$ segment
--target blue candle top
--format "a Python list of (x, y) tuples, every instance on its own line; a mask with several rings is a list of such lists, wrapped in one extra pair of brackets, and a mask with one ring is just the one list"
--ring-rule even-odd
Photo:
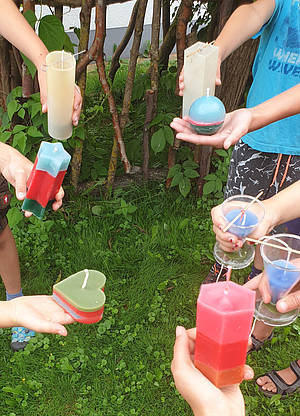
[(226, 113), (225, 108), (221, 100), (214, 96), (202, 96), (194, 101), (191, 106), (189, 112), (189, 118), (194, 122), (199, 123), (210, 124), (219, 123), (223, 121)]
[[(228, 231), (233, 234), (239, 237), (245, 237), (252, 233), (258, 222), (258, 218), (254, 213), (249, 210), (247, 210), (238, 218), (236, 220), (231, 226)], [(240, 209), (231, 209), (225, 216), (229, 224), (241, 211)]]
[(271, 294), (271, 302), (275, 304), (279, 300), (298, 280), (300, 276), (300, 272), (298, 268), (290, 262), (286, 260), (280, 259), (267, 264), (266, 267), (266, 271), (268, 278)]
[(56, 177), (60, 171), (64, 171), (67, 170), (71, 158), (70, 153), (66, 152), (61, 143), (49, 143), (43, 141), (40, 146), (37, 157), (38, 157), (37, 165), (36, 166), (36, 170), (47, 171), (51, 176)]

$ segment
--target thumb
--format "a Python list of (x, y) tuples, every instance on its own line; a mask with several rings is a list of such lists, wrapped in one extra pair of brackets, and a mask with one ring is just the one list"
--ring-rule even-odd
[(296, 291), (286, 296), (278, 301), (276, 305), (277, 310), (282, 313), (288, 312), (298, 308), (300, 308), (300, 291)]
[(15, 171), (15, 184), (16, 196), (19, 200), (23, 200), (25, 198), (26, 192), (26, 186), (27, 176), (25, 170), (21, 169)]
[(177, 370), (183, 366), (185, 366), (191, 364), (191, 360), (189, 350), (189, 342), (186, 330), (184, 327), (180, 326), (179, 325), (176, 329), (176, 340), (174, 346), (174, 351), (173, 364), (172, 362), (173, 369)]

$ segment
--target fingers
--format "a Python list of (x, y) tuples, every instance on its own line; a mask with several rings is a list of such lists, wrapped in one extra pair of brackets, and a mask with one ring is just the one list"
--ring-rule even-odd
[(213, 230), (216, 235), (216, 239), (220, 244), (222, 249), (228, 252), (232, 252), (240, 249), (243, 243), (234, 235), (228, 232), (221, 231), (225, 228), (226, 224), (221, 213), (221, 206), (219, 205), (211, 209), (211, 213), (213, 224)]
[(187, 333), (184, 327), (178, 326), (176, 329), (176, 340), (174, 346), (174, 354), (172, 363), (171, 368), (173, 373), (183, 367), (192, 364), (191, 357), (190, 359), (189, 344), (189, 340), (187, 334)]
[(82, 103), (81, 91), (78, 85), (75, 85), (74, 94), (73, 113), (72, 117), (73, 125), (77, 127), (78, 123), (80, 115)]
[(50, 321), (43, 321), (43, 322), (38, 330), (38, 332), (50, 333), (57, 334), (63, 336), (67, 336), (67, 332), (66, 328), (62, 325), (58, 323), (54, 323)]
[(22, 200), (24, 200), (26, 193), (26, 189), (27, 175), (24, 169), (19, 169), (15, 171), (15, 185), (16, 195), (17, 199)]
[(253, 370), (249, 365), (245, 365), (244, 368), (244, 380), (249, 380), (253, 379), (254, 375), (254, 371)]
[(55, 200), (53, 204), (52, 203), (52, 208), (55, 212), (56, 211), (62, 206), (62, 200), (64, 196), (64, 191), (62, 187), (60, 187), (60, 188), (56, 195), (55, 196)]
[(291, 311), (295, 309), (300, 308), (300, 291), (295, 291), (297, 292), (291, 293), (283, 298), (277, 302), (276, 307), (279, 312), (283, 313)]

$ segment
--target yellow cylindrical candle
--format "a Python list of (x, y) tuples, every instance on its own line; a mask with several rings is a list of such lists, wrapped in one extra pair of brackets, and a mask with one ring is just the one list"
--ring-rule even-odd
[(47, 95), (48, 117), (48, 132), (51, 137), (60, 140), (65, 140), (72, 135), (72, 116), (74, 95), (75, 77), (75, 70), (76, 62), (74, 56), (70, 53), (63, 51), (53, 51), (48, 54), (46, 58), (47, 84)]

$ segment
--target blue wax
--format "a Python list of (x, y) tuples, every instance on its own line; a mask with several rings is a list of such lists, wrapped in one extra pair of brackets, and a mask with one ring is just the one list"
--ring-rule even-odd
[[(286, 292), (297, 282), (300, 273), (296, 266), (291, 263), (285, 260), (280, 260), (272, 261), (272, 264), (267, 264), (266, 269), (267, 274), (272, 298), (271, 302), (275, 304), (282, 296)], [(278, 269), (276, 266), (282, 267)], [(284, 268), (285, 270), (281, 269)]]
[(68, 152), (67, 153), (61, 143), (51, 143), (43, 141), (40, 146), (37, 157), (37, 161), (36, 170), (44, 171), (48, 172), (51, 176), (56, 177), (60, 171), (66, 171), (68, 167), (71, 157)]
[[(251, 234), (258, 223), (258, 219), (257, 217), (253, 212), (249, 211), (245, 211), (245, 213), (240, 216), (230, 227), (228, 231), (233, 234), (241, 238), (241, 237), (245, 237)], [(228, 222), (230, 223), (241, 211), (240, 209), (232, 209), (232, 210), (228, 212), (225, 216)]]

